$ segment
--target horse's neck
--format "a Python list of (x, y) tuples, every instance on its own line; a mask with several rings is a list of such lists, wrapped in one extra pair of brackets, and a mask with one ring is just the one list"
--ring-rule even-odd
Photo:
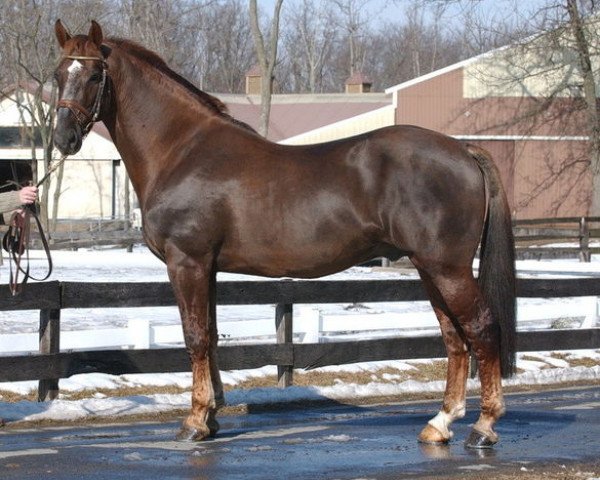
[[(169, 152), (177, 138), (185, 135), (185, 123), (180, 120), (190, 106), (186, 99), (153, 80), (152, 75), (143, 75), (139, 67), (130, 62), (121, 60), (118, 67), (120, 71), (113, 77), (118, 80), (114, 86), (115, 115), (106, 123), (116, 147), (125, 163), (130, 178), (142, 207), (158, 181), (164, 173), (165, 164), (169, 163)], [(196, 116), (197, 121), (201, 121), (201, 116)], [(178, 129), (174, 135), (174, 125)]]

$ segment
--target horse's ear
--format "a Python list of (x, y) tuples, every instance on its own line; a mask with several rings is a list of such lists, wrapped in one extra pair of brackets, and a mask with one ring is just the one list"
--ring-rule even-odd
[(71, 36), (63, 25), (60, 19), (58, 19), (55, 23), (55, 34), (59, 44), (61, 48), (63, 48), (66, 42), (72, 38)]
[(96, 21), (92, 20), (90, 29), (88, 35), (89, 39), (99, 48), (101, 47), (103, 40), (103, 34), (102, 30), (100, 26)]

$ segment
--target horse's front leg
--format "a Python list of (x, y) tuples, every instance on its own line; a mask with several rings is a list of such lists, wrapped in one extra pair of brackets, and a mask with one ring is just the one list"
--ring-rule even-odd
[(215, 311), (214, 305), (215, 274), (212, 270), (212, 261), (198, 262), (178, 252), (167, 257), (168, 272), (179, 307), (182, 322), (185, 344), (191, 360), (193, 379), (191, 412), (184, 421), (178, 439), (200, 440), (216, 434), (218, 427), (215, 417), (218, 408), (223, 402), (223, 396), (216, 358), (216, 319), (212, 318)]

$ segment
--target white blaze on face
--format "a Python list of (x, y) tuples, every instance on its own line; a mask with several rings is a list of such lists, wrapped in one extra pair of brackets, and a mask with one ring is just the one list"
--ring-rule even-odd
[(78, 60), (74, 60), (71, 64), (67, 69), (68, 75), (63, 96), (64, 99), (73, 99), (76, 92), (76, 87), (77, 83), (75, 81), (79, 75), (81, 70), (83, 69), (83, 65)]
[(83, 66), (78, 60), (74, 60), (67, 70), (69, 72), (69, 76), (74, 73), (78, 71), (83, 68)]

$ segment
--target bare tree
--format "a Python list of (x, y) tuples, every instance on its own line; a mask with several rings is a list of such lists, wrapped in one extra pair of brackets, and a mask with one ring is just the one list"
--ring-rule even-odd
[(274, 78), (274, 71), (277, 59), (277, 52), (279, 37), (279, 22), (281, 9), (283, 0), (277, 0), (274, 7), (274, 11), (266, 41), (259, 24), (259, 18), (257, 4), (256, 0), (250, 0), (249, 5), (250, 23), (257, 57), (262, 76), (261, 91), (261, 113), (259, 131), (262, 135), (266, 136), (268, 132), (270, 112)]
[[(53, 71), (56, 54), (51, 39), (51, 31), (47, 28), (50, 9), (49, 3), (44, 11), (38, 3), (24, 0), (10, 5), (11, 9), (5, 8), (2, 17), (2, 27), (0, 31), (0, 42), (4, 47), (3, 56), (12, 73), (11, 77), (5, 77), (14, 85), (14, 96), (10, 96), (16, 101), (31, 150), (31, 158), (34, 170), (38, 160), (43, 160), (44, 165), (49, 166), (52, 160), (52, 129), (54, 113), (55, 90), (47, 87)], [(48, 225), (48, 207), (49, 189), (45, 188), (42, 192), (41, 200), (43, 221)], [(54, 216), (60, 194), (60, 184), (55, 182), (54, 190), (55, 206), (52, 212)], [(41, 142), (42, 158), (37, 158), (37, 142)]]
[[(347, 42), (348, 62), (348, 67), (347, 74), (351, 75), (355, 73), (363, 70), (363, 66), (366, 55), (366, 39), (372, 35), (369, 29), (371, 24), (372, 16), (368, 7), (372, 2), (372, 0), (327, 0), (335, 6), (339, 13), (338, 20), (339, 26), (345, 33), (345, 41)], [(388, 2), (380, 2), (381, 8), (384, 8)]]
[[(554, 132), (559, 135), (588, 136), (587, 149), (575, 149), (560, 159), (548, 153), (542, 169), (524, 179), (530, 186), (530, 192), (522, 198), (518, 207), (522, 208), (553, 191), (548, 213), (557, 214), (564, 203), (577, 194), (580, 202), (589, 202), (591, 215), (600, 215), (600, 112), (597, 100), (596, 84), (600, 80), (597, 59), (600, 54), (594, 38), (600, 22), (594, 2), (571, 0), (555, 0), (534, 11), (524, 29), (521, 24), (515, 31), (521, 32), (521, 38), (513, 42), (510, 48), (498, 50), (490, 57), (481, 61), (479, 80), (489, 96), (501, 98), (521, 98), (520, 102), (501, 115), (502, 121), (491, 120), (482, 126), (480, 132), (509, 131), (517, 126), (521, 134), (533, 135), (537, 132)], [(581, 183), (590, 174), (592, 179), (591, 197), (581, 198)]]
[[(594, 70), (592, 64), (592, 44), (591, 35), (595, 35), (596, 30), (589, 29), (590, 23), (585, 21), (579, 8), (577, 0), (566, 0), (565, 8), (568, 14), (569, 28), (574, 39), (574, 47), (577, 54), (578, 66), (582, 82), (582, 92), (585, 103), (585, 108), (587, 120), (586, 125), (589, 137), (589, 145), (590, 167), (592, 174), (592, 192), (591, 211), (594, 216), (600, 214), (600, 109), (596, 87), (600, 72)], [(593, 1), (589, 7), (594, 8)], [(596, 22), (591, 22), (596, 26)]]
[(248, 18), (243, 0), (228, 0), (222, 3), (215, 4), (199, 12), (197, 25), (200, 25), (200, 37), (196, 46), (200, 51), (202, 58), (201, 87), (214, 92), (239, 93), (244, 92), (245, 80), (245, 73), (255, 64), (256, 60), (252, 43), (252, 35)]
[(325, 65), (332, 52), (337, 35), (337, 28), (332, 5), (325, 2), (315, 2), (315, 0), (303, 0), (303, 2), (292, 7), (286, 16), (284, 42), (287, 55), (293, 65), (292, 71), (296, 79), (297, 86), (296, 91), (313, 93), (322, 92), (324, 88), (323, 81)]
[(397, 20), (385, 22), (377, 34), (378, 44), (374, 46), (373, 51), (377, 60), (375, 64), (369, 68), (380, 86), (385, 87), (403, 82), (451, 64), (463, 59), (466, 54), (461, 42), (464, 36), (463, 32), (449, 27), (446, 18), (447, 3), (434, 3), (428, 2), (423, 5), (419, 3), (411, 3), (405, 6), (403, 15)]

